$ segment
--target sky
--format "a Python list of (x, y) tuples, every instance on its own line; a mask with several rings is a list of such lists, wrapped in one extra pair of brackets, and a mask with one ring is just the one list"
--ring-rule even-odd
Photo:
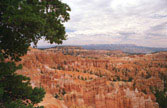
[[(67, 40), (63, 41), (63, 45), (75, 45), (98, 44), (134, 44), (139, 46), (158, 47), (167, 47), (167, 0), (62, 0), (63, 2), (68, 4), (71, 8), (70, 14), (71, 18), (65, 25), (67, 34), (68, 35)], [(50, 45), (42, 40), (37, 44), (40, 46)]]

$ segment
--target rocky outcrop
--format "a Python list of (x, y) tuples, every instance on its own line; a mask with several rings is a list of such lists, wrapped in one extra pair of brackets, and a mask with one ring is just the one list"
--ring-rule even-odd
[[(64, 101), (65, 99), (65, 102), (69, 107), (75, 104), (76, 105), (83, 105), (90, 106), (93, 108), (112, 108), (110, 107), (117, 108), (158, 108), (158, 104), (152, 101), (150, 97), (141, 92), (140, 93), (137, 89), (137, 87), (135, 91), (128, 88), (127, 87), (129, 86), (121, 86), (124, 84), (120, 84), (123, 82), (115, 83), (113, 83), (113, 86), (107, 85), (107, 81), (106, 78), (100, 78), (86, 83), (83, 94), (81, 93), (74, 93), (66, 95)], [(78, 95), (79, 94), (81, 95)]]
[[(41, 104), (47, 107), (45, 108), (109, 108), (158, 108), (158, 105), (155, 101), (155, 96), (151, 93), (150, 88), (151, 86), (156, 87), (163, 89), (163, 82), (159, 76), (166, 71), (166, 67), (165, 61), (167, 57), (167, 53), (162, 54), (164, 55), (159, 54), (146, 55), (136, 55), (132, 56), (130, 55), (116, 56), (116, 54), (113, 56), (103, 56), (106, 54), (100, 52), (97, 58), (92, 58), (85, 56), (82, 51), (78, 56), (68, 55), (64, 55), (61, 51), (57, 52), (53, 50), (48, 50), (40, 51), (42, 50), (31, 49), (26, 56), (23, 57), (21, 62), (19, 62), (23, 64), (23, 69), (18, 71), (19, 74), (25, 75), (31, 78), (31, 83), (33, 87), (37, 86), (38, 87), (42, 86), (46, 90), (47, 94), (44, 100)], [(86, 52), (93, 55), (91, 52), (87, 51)], [(79, 55), (82, 54), (81, 58)]]

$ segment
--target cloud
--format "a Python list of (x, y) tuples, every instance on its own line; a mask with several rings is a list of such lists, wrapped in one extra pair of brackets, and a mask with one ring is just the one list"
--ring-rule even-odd
[(63, 0), (63, 2), (68, 3), (72, 10), (70, 14), (71, 14), (71, 20), (67, 23), (65, 24), (67, 33), (68, 35), (68, 40), (64, 41), (64, 44), (84, 44), (99, 43), (103, 44), (108, 43), (130, 43), (138, 45), (153, 46), (167, 47), (167, 42), (164, 41), (165, 40), (167, 41), (167, 29), (166, 25), (167, 19), (167, 0)]
[(162, 38), (167, 39), (167, 22), (163, 22), (163, 23), (156, 25), (150, 28), (146, 33), (147, 34), (149, 38), (157, 37), (161, 39), (164, 39)]

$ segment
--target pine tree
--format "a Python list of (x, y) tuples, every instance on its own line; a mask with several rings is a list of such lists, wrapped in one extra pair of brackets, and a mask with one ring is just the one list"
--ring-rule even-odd
[[(16, 70), (23, 68), (21, 65), (16, 65), (15, 62), (21, 60), (20, 57), (26, 54), (31, 43), (34, 43), (35, 47), (39, 39), (43, 38), (51, 43), (56, 43), (60, 44), (66, 39), (65, 30), (63, 23), (69, 20), (69, 13), (70, 9), (67, 4), (63, 3), (59, 0), (0, 0), (0, 108), (36, 108), (33, 106), (41, 101), (45, 94), (44, 89), (40, 88), (32, 88), (30, 82), (30, 78), (16, 74)], [(42, 107), (35, 107), (40, 108)]]

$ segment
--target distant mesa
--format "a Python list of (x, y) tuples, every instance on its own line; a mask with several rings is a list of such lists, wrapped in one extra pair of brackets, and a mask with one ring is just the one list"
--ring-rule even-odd
[(167, 48), (160, 48), (152, 47), (138, 46), (134, 44), (91, 44), (87, 45), (59, 45), (52, 47), (54, 46), (50, 47), (52, 46), (38, 47), (41, 49), (52, 48), (57, 47), (61, 48), (69, 46), (67, 47), (70, 48), (77, 48), (81, 49), (81, 48), (89, 50), (112, 50), (110, 51), (120, 50), (124, 52), (125, 53), (139, 54), (142, 53), (140, 54), (145, 54), (159, 52), (167, 51)]

